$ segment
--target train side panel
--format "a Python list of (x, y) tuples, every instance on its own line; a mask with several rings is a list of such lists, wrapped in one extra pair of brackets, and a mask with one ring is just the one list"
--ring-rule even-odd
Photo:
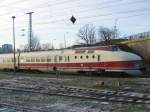
[[(137, 75), (137, 71), (140, 71), (140, 69), (142, 66), (142, 59), (138, 56), (136, 54), (120, 51), (99, 50), (65, 50), (63, 51), (50, 51), (36, 52), (32, 52), (26, 53), (16, 54), (16, 67), (23, 69), (37, 69), (49, 71), (54, 70), (54, 71), (58, 70), (63, 71), (70, 71), (74, 72), (81, 71), (94, 71), (98, 72), (105, 71), (125, 72), (130, 74), (135, 72)], [(0, 57), (0, 68), (3, 69), (7, 68), (12, 69), (14, 65), (13, 64), (13, 54), (1, 54)]]

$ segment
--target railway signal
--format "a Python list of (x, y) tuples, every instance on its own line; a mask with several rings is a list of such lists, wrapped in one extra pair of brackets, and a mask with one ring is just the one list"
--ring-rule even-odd
[(76, 21), (76, 19), (73, 15), (70, 19), (70, 21), (74, 24)]

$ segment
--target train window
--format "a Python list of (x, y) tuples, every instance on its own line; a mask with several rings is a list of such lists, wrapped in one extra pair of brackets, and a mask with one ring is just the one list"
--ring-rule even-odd
[(45, 58), (41, 58), (41, 62), (46, 62), (46, 59)]
[[(14, 62), (14, 58), (12, 58), (11, 57), (10, 62)], [(16, 62), (17, 62), (17, 60), (19, 59), (15, 58)], [(6, 60), (5, 61), (6, 63)]]
[(80, 59), (83, 59), (83, 56), (80, 56)]
[(75, 59), (77, 59), (77, 56), (75, 56)]
[(112, 51), (119, 51), (119, 47), (117, 46), (112, 46)]
[(54, 57), (54, 62), (57, 62), (57, 56)]
[(11, 58), (11, 62), (14, 62), (14, 60), (15, 59)]
[(98, 63), (100, 60), (100, 55), (98, 55)]
[(51, 62), (51, 58), (49, 56), (47, 59), (47, 62)]
[(86, 58), (87, 59), (90, 57), (87, 55)]
[(88, 50), (88, 53), (94, 53), (94, 50)]
[(40, 58), (36, 58), (36, 62), (40, 62)]
[(9, 64), (11, 62), (10, 58), (8, 58), (7, 61)]
[(68, 62), (70, 62), (70, 57), (68, 55)]
[(93, 55), (92, 57), (94, 60), (95, 56), (95, 55)]
[(4, 61), (5, 60), (1, 59), (1, 62), (4, 63)]
[(63, 59), (63, 57), (61, 56), (59, 56), (59, 61), (62, 61)]
[(31, 62), (35, 62), (35, 58), (31, 58)]
[(82, 54), (86, 52), (86, 50), (76, 50), (75, 53)]
[(26, 58), (26, 62), (30, 62), (31, 61), (30, 58)]
[(64, 59), (65, 57), (65, 62), (67, 62), (67, 57), (65, 55)]
[(3, 59), (3, 63), (7, 62), (5, 61), (7, 60)]

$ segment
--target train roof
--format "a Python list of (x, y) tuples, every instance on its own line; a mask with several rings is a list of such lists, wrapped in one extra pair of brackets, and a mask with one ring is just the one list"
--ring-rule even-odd
[[(26, 56), (31, 55), (29, 56), (33, 55), (34, 56), (38, 54), (38, 56), (42, 55), (41, 56), (45, 54), (46, 55), (51, 54), (52, 55), (63, 54), (63, 53), (67, 54), (71, 54), (80, 53), (80, 51), (86, 51), (84, 52), (88, 51), (86, 52), (91, 51), (96, 51), (94, 52), (101, 51), (112, 51), (113, 50), (112, 46), (118, 46), (116, 45), (111, 45), (107, 46), (98, 46), (86, 47), (82, 47), (73, 49), (69, 49), (57, 50), (41, 51), (26, 52), (21, 52), (22, 55)], [(10, 54), (0, 54), (0, 56), (7, 56), (5, 55), (9, 56), (14, 54), (12, 53), (8, 53)], [(18, 52), (15, 54), (17, 55), (20, 53)]]
[(108, 46), (99, 46), (87, 47), (83, 47), (77, 48), (74, 50), (110, 50), (108, 51), (112, 50), (112, 46), (113, 46), (115, 45), (112, 45)]

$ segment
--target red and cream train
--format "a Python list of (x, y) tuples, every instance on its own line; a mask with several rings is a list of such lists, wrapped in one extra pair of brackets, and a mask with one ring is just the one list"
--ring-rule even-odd
[[(22, 69), (37, 69), (49, 71), (54, 70), (54, 71), (58, 70), (63, 71), (69, 71), (73, 72), (86, 71), (100, 72), (103, 71), (108, 72), (106, 71), (113, 72), (123, 72), (129, 74), (140, 74), (142, 73), (140, 69), (143, 68), (142, 59), (139, 55), (133, 52), (129, 49), (125, 49), (127, 48), (117, 45), (111, 45), (113, 46), (93, 47), (83, 47), (75, 49), (56, 50), (48, 51), (29, 52), (19, 53), (21, 54), (16, 53), (16, 67)], [(14, 65), (13, 54), (0, 54), (0, 68), (3, 69), (13, 69)]]

